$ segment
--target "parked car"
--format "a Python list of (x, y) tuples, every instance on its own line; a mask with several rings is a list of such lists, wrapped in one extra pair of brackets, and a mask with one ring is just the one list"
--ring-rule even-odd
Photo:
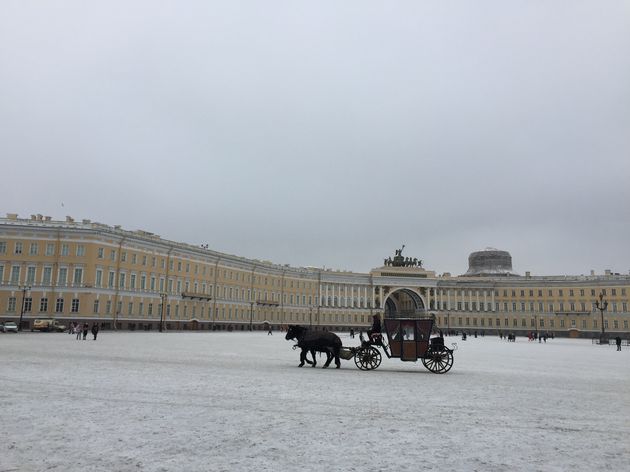
[(34, 320), (33, 325), (31, 331), (45, 331), (49, 332), (54, 331), (59, 332), (63, 332), (66, 330), (66, 326), (60, 323), (56, 319), (50, 318), (45, 318), (43, 319), (38, 319)]
[(13, 332), (17, 333), (18, 331), (18, 327), (16, 323), (14, 322), (9, 321), (4, 323), (2, 329), (3, 332)]

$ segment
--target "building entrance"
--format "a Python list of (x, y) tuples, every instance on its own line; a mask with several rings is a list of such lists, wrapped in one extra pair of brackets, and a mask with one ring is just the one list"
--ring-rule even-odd
[(411, 289), (405, 288), (395, 290), (386, 297), (385, 304), (385, 318), (399, 318), (420, 317), (426, 315), (426, 308), (421, 296)]

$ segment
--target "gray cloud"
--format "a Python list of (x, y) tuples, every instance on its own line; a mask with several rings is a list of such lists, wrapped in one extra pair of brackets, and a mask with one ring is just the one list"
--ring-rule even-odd
[(590, 2), (344, 2), (132, 2), (3, 2), (0, 8), (0, 151), (7, 170), (0, 192), (3, 210), (84, 218), (152, 231), (174, 240), (209, 244), (218, 250), (295, 265), (315, 265), (364, 271), (378, 264), (402, 243), (437, 272), (464, 273), (469, 252), (491, 245), (512, 252), (516, 271), (549, 274), (630, 269), (628, 187), (630, 172), (630, 9), (627, 2)]

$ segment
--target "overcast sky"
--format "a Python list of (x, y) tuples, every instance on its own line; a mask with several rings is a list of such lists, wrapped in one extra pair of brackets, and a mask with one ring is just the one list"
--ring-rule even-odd
[(601, 273), (605, 268), (627, 274), (630, 267), (630, 2), (626, 1), (269, 1), (51, 1), (3, 0), (0, 4), (0, 156), (2, 160), (0, 211), (89, 219), (134, 230), (143, 229), (177, 241), (207, 245), (219, 251), (296, 266), (321, 266), (365, 272), (381, 263), (404, 243), (403, 255), (422, 258), (427, 269), (456, 274), (466, 272), (468, 253), (491, 246), (511, 252), (515, 272), (540, 275)]

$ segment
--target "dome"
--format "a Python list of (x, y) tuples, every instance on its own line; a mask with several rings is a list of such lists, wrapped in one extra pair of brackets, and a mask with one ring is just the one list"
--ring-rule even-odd
[(474, 252), (470, 254), (468, 259), (469, 263), (469, 269), (463, 276), (510, 276), (517, 275), (512, 270), (512, 258), (509, 252), (487, 247), (485, 250)]

